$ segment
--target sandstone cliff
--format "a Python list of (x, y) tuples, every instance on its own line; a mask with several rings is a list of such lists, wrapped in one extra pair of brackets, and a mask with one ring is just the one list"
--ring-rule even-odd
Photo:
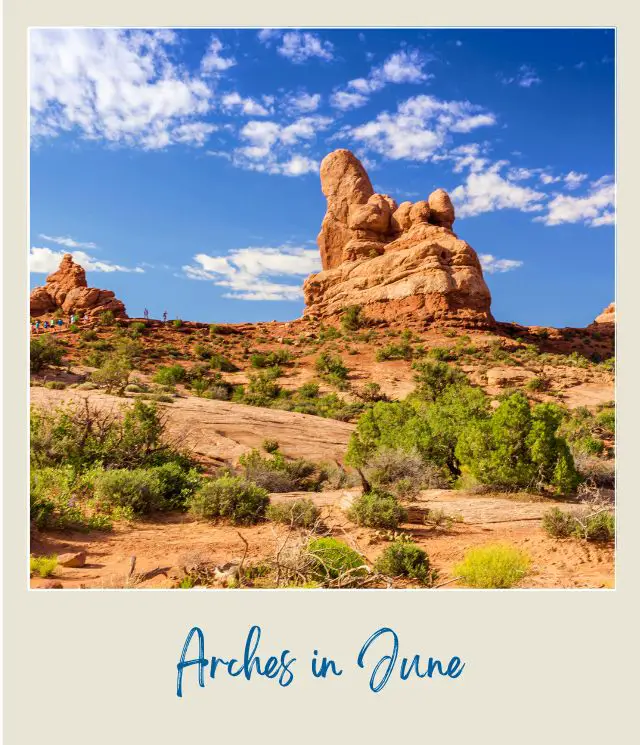
[(84, 268), (78, 264), (74, 262), (71, 254), (65, 254), (57, 271), (49, 275), (44, 286), (33, 288), (30, 297), (30, 317), (37, 317), (55, 312), (59, 308), (66, 313), (77, 312), (90, 317), (96, 316), (105, 311), (110, 311), (117, 317), (127, 317), (124, 304), (118, 299), (112, 291), (88, 287)]
[(494, 323), (490, 310), (491, 299), (476, 252), (451, 231), (455, 218), (454, 208), (447, 193), (441, 188), (432, 193), (427, 200), (397, 204), (392, 197), (375, 193), (364, 167), (350, 151), (342, 149), (330, 153), (322, 162), (320, 171), (322, 190), (327, 200), (327, 209), (318, 239), (323, 271), (309, 277), (304, 283), (305, 315), (325, 318), (338, 315), (349, 305), (360, 305), (369, 317), (389, 321), (408, 316), (415, 321), (452, 323), (486, 328)]

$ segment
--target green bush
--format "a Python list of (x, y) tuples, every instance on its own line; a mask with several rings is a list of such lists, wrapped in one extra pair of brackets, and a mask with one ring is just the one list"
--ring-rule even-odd
[(81, 332), (80, 337), (82, 341), (89, 342), (97, 340), (99, 338), (97, 332), (92, 329), (86, 329)]
[(433, 573), (430, 568), (430, 562), (427, 554), (414, 543), (410, 541), (396, 541), (386, 548), (377, 560), (375, 564), (376, 571), (384, 575), (392, 577), (407, 577), (426, 585), (432, 583)]
[(362, 307), (358, 305), (354, 305), (345, 308), (341, 316), (341, 322), (342, 328), (346, 331), (357, 331), (365, 325), (365, 320), (362, 315)]
[(91, 375), (91, 380), (99, 386), (104, 387), (108, 394), (113, 393), (122, 397), (128, 384), (132, 369), (129, 361), (126, 357), (117, 355), (111, 355), (104, 360), (98, 370), (94, 371)]
[(39, 372), (44, 368), (50, 366), (58, 366), (62, 364), (63, 358), (63, 349), (50, 335), (45, 335), (30, 339), (30, 372), (35, 373)]
[(48, 389), (57, 390), (62, 390), (67, 388), (67, 384), (61, 381), (48, 381), (44, 383), (44, 387)]
[(48, 557), (44, 556), (40, 557), (30, 557), (30, 570), (31, 574), (36, 574), (42, 578), (47, 578), (53, 575), (57, 566), (58, 561), (56, 556), (53, 555)]
[(315, 365), (316, 372), (324, 377), (329, 376), (341, 380), (346, 380), (348, 376), (349, 371), (339, 356), (333, 356), (327, 352), (322, 352), (316, 360)]
[(183, 324), (182, 320), (180, 319), (176, 319), (172, 321), (172, 326), (177, 329), (181, 328)]
[(307, 546), (307, 552), (311, 562), (311, 572), (312, 578), (322, 582), (337, 579), (346, 575), (353, 578), (365, 575), (367, 571), (364, 558), (358, 553), (352, 549), (343, 542), (331, 537), (324, 537), (311, 540)]
[(285, 349), (280, 350), (275, 350), (268, 353), (262, 353), (260, 352), (252, 354), (250, 358), (250, 363), (252, 367), (260, 369), (282, 365), (290, 363), (292, 359), (292, 355), (290, 351)]
[(213, 353), (210, 358), (210, 365), (211, 369), (221, 372), (225, 372), (229, 373), (238, 371), (239, 369), (234, 363), (219, 353)]
[(376, 361), (381, 362), (391, 360), (411, 360), (413, 357), (413, 350), (410, 344), (407, 341), (403, 341), (398, 344), (390, 344), (377, 350), (376, 355)]
[(278, 441), (269, 439), (265, 439), (262, 443), (262, 449), (267, 453), (272, 454), (279, 450), (279, 445)]
[(554, 507), (542, 516), (542, 527), (550, 536), (558, 538), (566, 538), (574, 535), (578, 524), (577, 520), (570, 514), (562, 511), (558, 507)]
[(584, 528), (579, 531), (579, 535), (589, 541), (604, 542), (613, 540), (615, 536), (615, 519), (613, 515), (606, 512), (600, 512), (600, 513), (587, 517), (584, 522)]
[(295, 491), (318, 491), (327, 477), (326, 471), (317, 464), (301, 458), (288, 460), (280, 452), (275, 452), (271, 458), (264, 458), (257, 449), (253, 450), (239, 457), (239, 463), (244, 468), (244, 477), (273, 493)]
[(163, 385), (168, 385), (172, 386), (185, 381), (187, 377), (187, 372), (185, 368), (178, 364), (176, 364), (169, 366), (160, 366), (153, 377), (153, 382)]
[(108, 508), (118, 507), (129, 508), (136, 514), (143, 514), (163, 509), (164, 505), (162, 485), (154, 469), (113, 469), (97, 474), (94, 482), (95, 494), (98, 503)]
[(42, 468), (32, 468), (30, 474), (30, 520), (38, 529), (82, 530), (111, 530), (111, 522), (108, 516), (90, 513), (84, 501), (92, 495), (92, 487), (86, 480), (80, 479), (71, 467)]
[(499, 545), (484, 546), (472, 549), (466, 553), (463, 561), (455, 567), (454, 572), (465, 584), (473, 588), (494, 589), (507, 589), (520, 582), (529, 570), (530, 560), (527, 554), (512, 546), (497, 544)]
[(407, 512), (393, 495), (379, 490), (374, 489), (371, 491), (363, 494), (356, 498), (347, 512), (350, 520), (360, 526), (373, 528), (394, 529), (407, 520)]
[(115, 322), (115, 318), (114, 314), (110, 309), (99, 314), (99, 322), (101, 326), (113, 326)]
[(249, 525), (259, 522), (264, 518), (266, 509), (269, 503), (269, 497), (266, 490), (249, 481), (239, 477), (229, 476), (223, 476), (217, 479), (206, 481), (188, 500), (189, 509), (196, 517), (208, 519), (225, 518), (237, 525)]
[(573, 459), (565, 440), (556, 433), (564, 415), (555, 404), (540, 404), (531, 409), (529, 402), (522, 393), (515, 393), (503, 399), (490, 418), (473, 422), (462, 431), (456, 447), (455, 453), (463, 469), (474, 477), (478, 482), (504, 488), (535, 489), (548, 486), (561, 493), (574, 492), (580, 480)]
[(267, 518), (275, 522), (281, 523), (298, 528), (312, 528), (317, 522), (320, 515), (320, 511), (310, 499), (295, 499), (295, 500), (269, 505), (266, 512)]
[(168, 462), (177, 462), (186, 467), (194, 466), (192, 461), (167, 440), (165, 419), (161, 416), (156, 405), (142, 401), (137, 398), (132, 406), (125, 406), (121, 416), (114, 412), (100, 409), (87, 401), (69, 404), (53, 409), (31, 408), (31, 467), (40, 468), (51, 466), (69, 465), (77, 472), (97, 465), (109, 468), (131, 468), (155, 466)]
[(615, 434), (615, 410), (609, 408), (603, 410), (596, 415), (596, 422), (606, 433)]
[(455, 385), (468, 383), (468, 379), (462, 370), (455, 367), (450, 366), (443, 362), (424, 362), (420, 363), (414, 363), (413, 368), (416, 372), (414, 379), (417, 384), (415, 395), (420, 398), (426, 401), (434, 401), (449, 387)]

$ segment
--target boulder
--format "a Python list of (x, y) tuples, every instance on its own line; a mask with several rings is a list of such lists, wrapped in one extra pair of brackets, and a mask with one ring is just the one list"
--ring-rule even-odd
[(62, 554), (57, 557), (58, 564), (65, 567), (74, 568), (79, 568), (85, 566), (87, 555), (85, 551), (75, 552)]
[(72, 254), (65, 254), (58, 269), (47, 277), (45, 285), (33, 289), (30, 296), (30, 317), (38, 317), (52, 313), (59, 309), (66, 313), (78, 312), (90, 317), (94, 317), (106, 311), (111, 311), (116, 317), (127, 318), (125, 305), (116, 298), (113, 291), (87, 287), (85, 268), (74, 262)]
[(305, 317), (326, 318), (339, 315), (348, 305), (360, 305), (368, 317), (388, 321), (407, 320), (445, 323), (477, 327), (489, 327), (495, 324), (490, 311), (491, 299), (476, 252), (451, 230), (456, 215), (448, 193), (441, 189), (434, 191), (427, 200), (397, 204), (390, 196), (375, 193), (364, 168), (355, 156), (347, 150), (338, 150), (324, 157), (320, 171), (322, 190), (327, 199), (327, 209), (318, 238), (323, 271), (309, 277), (304, 283)]

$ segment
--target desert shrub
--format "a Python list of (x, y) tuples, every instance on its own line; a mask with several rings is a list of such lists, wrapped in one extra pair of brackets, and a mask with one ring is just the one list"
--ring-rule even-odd
[(262, 443), (262, 449), (267, 453), (272, 454), (279, 450), (279, 445), (278, 441), (270, 439), (265, 439)]
[(344, 309), (340, 319), (343, 330), (348, 331), (356, 331), (365, 325), (365, 320), (362, 315), (362, 307), (358, 305), (353, 305)]
[(40, 372), (44, 367), (61, 365), (63, 360), (63, 349), (51, 336), (45, 335), (30, 339), (30, 372), (35, 373)]
[(250, 362), (251, 366), (258, 369), (272, 367), (290, 363), (293, 357), (290, 351), (285, 349), (275, 350), (268, 353), (262, 353), (260, 352), (252, 354), (250, 358)]
[(615, 357), (611, 357), (604, 360), (600, 363), (600, 367), (607, 371), (614, 372), (615, 370)]
[(210, 358), (210, 365), (211, 369), (221, 372), (237, 372), (239, 369), (234, 363), (219, 353), (213, 353)]
[(104, 471), (96, 475), (94, 482), (95, 496), (99, 504), (109, 508), (116, 507), (129, 508), (136, 514), (143, 514), (161, 509), (165, 506), (163, 496), (163, 490), (161, 482), (155, 469), (141, 469), (116, 469)]
[(306, 491), (318, 491), (321, 485), (326, 478), (326, 471), (319, 465), (301, 458), (288, 460), (280, 452), (275, 452), (271, 458), (264, 457), (255, 449), (239, 457), (239, 462), (243, 469), (246, 478), (271, 492)]
[(434, 360), (444, 362), (456, 360), (458, 355), (457, 355), (455, 351), (450, 348), (444, 347), (433, 347), (429, 349), (428, 354), (429, 357)]
[(539, 377), (535, 377), (528, 380), (526, 384), (526, 389), (533, 392), (538, 391), (543, 391), (547, 390), (549, 386), (549, 382), (547, 378)]
[(382, 447), (374, 452), (365, 465), (365, 474), (372, 485), (391, 492), (402, 498), (417, 494), (422, 488), (446, 488), (447, 481), (443, 474), (441, 469), (433, 464), (425, 462), (417, 450), (405, 450), (398, 448)]
[(454, 572), (465, 584), (473, 588), (492, 589), (507, 589), (515, 585), (527, 574), (530, 564), (530, 560), (527, 554), (512, 546), (498, 544), (489, 546), (484, 546), (472, 549), (467, 552), (462, 562), (455, 567)]
[(480, 483), (505, 488), (533, 488), (552, 487), (556, 492), (567, 493), (574, 492), (580, 480), (566, 440), (556, 434), (563, 417), (561, 409), (553, 404), (540, 404), (532, 409), (524, 394), (514, 393), (504, 399), (489, 418), (474, 421), (462, 431), (455, 452), (462, 468)]
[(407, 577), (426, 585), (431, 584), (433, 577), (433, 573), (430, 568), (430, 563), (427, 553), (411, 541), (395, 541), (385, 549), (375, 563), (375, 570), (384, 575), (392, 577)]
[(390, 344), (380, 348), (376, 352), (376, 361), (381, 362), (391, 360), (411, 360), (413, 357), (413, 350), (410, 344), (406, 341), (403, 341), (398, 344)]
[(114, 393), (120, 396), (124, 395), (132, 371), (131, 364), (126, 357), (114, 354), (106, 358), (98, 369), (91, 374), (91, 380), (99, 386), (104, 387), (107, 393)]
[(613, 434), (615, 433), (615, 410), (611, 408), (606, 408), (598, 413), (596, 416), (596, 424), (608, 433)]
[(331, 326), (329, 327), (325, 327), (321, 326), (319, 330), (318, 337), (319, 341), (323, 342), (326, 341), (332, 341), (341, 338), (342, 334), (335, 328)]
[(560, 538), (566, 538), (574, 535), (578, 524), (576, 520), (571, 514), (564, 512), (556, 506), (543, 515), (542, 522), (542, 526), (549, 536)]
[(180, 319), (176, 319), (172, 321), (172, 326), (177, 329), (181, 328), (183, 324), (182, 320)]
[(136, 399), (132, 406), (123, 407), (123, 413), (102, 410), (86, 401), (51, 409), (31, 407), (31, 467), (39, 468), (51, 466), (68, 465), (78, 472), (96, 465), (112, 468), (131, 468), (161, 465), (166, 462), (178, 462), (186, 467), (193, 465), (190, 459), (166, 438), (166, 420), (159, 412), (155, 404)]
[(98, 335), (96, 331), (92, 329), (86, 329), (81, 332), (80, 336), (81, 340), (85, 342), (89, 342), (94, 341), (98, 339)]
[(91, 485), (84, 480), (79, 478), (72, 468), (67, 466), (54, 468), (32, 468), (30, 474), (30, 520), (38, 529), (107, 530), (111, 528), (110, 520), (107, 515), (95, 514), (86, 508), (85, 500), (92, 495)]
[(115, 345), (115, 354), (125, 359), (132, 368), (136, 367), (142, 359), (145, 351), (143, 346), (137, 339), (124, 337), (119, 339)]
[(30, 574), (36, 574), (42, 578), (47, 578), (53, 575), (57, 566), (58, 561), (56, 555), (51, 555), (53, 556), (30, 557)]
[(352, 393), (366, 403), (374, 403), (380, 401), (389, 401), (389, 397), (381, 391), (381, 387), (380, 384), (373, 382), (368, 382), (359, 390), (353, 390)]
[(160, 366), (153, 377), (153, 382), (163, 385), (168, 385), (172, 386), (185, 381), (187, 377), (187, 372), (185, 368), (178, 364), (167, 366)]
[(201, 487), (188, 500), (189, 511), (197, 517), (208, 519), (225, 518), (237, 525), (249, 525), (259, 522), (264, 518), (266, 509), (269, 503), (269, 497), (266, 490), (243, 478), (232, 476), (223, 476), (214, 480), (205, 481)]
[(315, 364), (315, 368), (320, 376), (334, 378), (343, 381), (347, 379), (349, 371), (338, 355), (334, 356), (326, 352), (322, 352), (316, 360)]
[(142, 335), (143, 335), (147, 328), (145, 322), (134, 322), (129, 325), (129, 336), (133, 339), (138, 339)]
[(115, 322), (115, 318), (114, 314), (111, 310), (107, 310), (100, 313), (98, 321), (101, 326), (113, 326)]
[(443, 362), (422, 362), (420, 363), (414, 363), (413, 368), (416, 372), (414, 379), (417, 385), (415, 391), (415, 395), (420, 398), (427, 401), (434, 401), (450, 386), (464, 383), (468, 383), (468, 379), (462, 370), (455, 367), (450, 366)]
[(352, 577), (362, 576), (366, 574), (367, 570), (364, 559), (359, 553), (352, 549), (343, 542), (331, 537), (324, 537), (311, 540), (307, 546), (307, 553), (311, 561), (311, 576), (318, 581), (323, 582), (337, 579), (345, 575)]
[(267, 518), (272, 521), (289, 525), (293, 527), (306, 528), (312, 528), (317, 522), (320, 515), (320, 511), (310, 499), (295, 499), (295, 500), (269, 505), (266, 511)]
[(61, 381), (48, 381), (44, 383), (44, 387), (48, 389), (57, 390), (62, 390), (67, 388), (67, 384)]
[(358, 525), (365, 527), (391, 529), (395, 529), (407, 519), (407, 512), (393, 495), (376, 489), (374, 489), (356, 498), (347, 512), (349, 519)]
[(579, 407), (566, 414), (560, 428), (560, 432), (568, 443), (574, 456), (585, 455), (598, 455), (604, 451), (604, 444), (598, 435), (600, 426), (595, 416), (585, 407)]
[(607, 512), (600, 512), (596, 514), (587, 516), (584, 521), (580, 534), (589, 541), (606, 542), (614, 539), (615, 535), (615, 516)]

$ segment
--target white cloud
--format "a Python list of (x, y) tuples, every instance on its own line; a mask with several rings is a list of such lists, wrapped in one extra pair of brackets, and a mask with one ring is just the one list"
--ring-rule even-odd
[(548, 226), (553, 226), (568, 223), (582, 223), (590, 227), (597, 227), (615, 224), (615, 184), (612, 176), (605, 176), (591, 184), (588, 194), (580, 197), (561, 194), (557, 194), (548, 204), (548, 213), (536, 219)]
[(525, 212), (540, 211), (547, 195), (530, 188), (514, 182), (500, 173), (506, 162), (501, 161), (481, 169), (471, 170), (464, 183), (458, 186), (450, 193), (456, 209), (456, 214), (460, 217), (467, 217), (503, 209), (515, 209)]
[(529, 88), (542, 82), (535, 69), (528, 65), (522, 65), (514, 76), (508, 77), (501, 75), (499, 76), (502, 83), (506, 85), (514, 83), (521, 87)]
[(268, 46), (270, 45), (273, 40), (280, 37), (282, 33), (281, 31), (277, 29), (266, 28), (259, 31), (257, 35), (260, 42)]
[[(178, 142), (201, 146), (213, 126), (202, 123), (202, 118), (211, 108), (211, 89), (201, 77), (192, 75), (170, 59), (178, 39), (176, 34), (167, 30), (149, 31), (136, 30), (59, 28), (32, 30), (30, 38), (30, 84), (31, 134), (36, 138), (56, 136), (63, 132), (76, 131), (84, 138), (146, 149), (159, 149)], [(203, 63), (203, 68), (221, 69), (209, 52)], [(184, 126), (198, 123), (197, 135), (190, 136)]]
[(496, 122), (494, 115), (467, 101), (442, 101), (432, 96), (420, 95), (406, 100), (399, 105), (396, 113), (382, 112), (376, 119), (359, 126), (346, 128), (344, 132), (353, 139), (364, 144), (373, 150), (391, 159), (409, 159), (424, 161), (433, 157), (447, 142), (449, 132), (468, 132), (477, 127), (490, 125)]
[(571, 171), (564, 176), (564, 181), (567, 188), (572, 190), (577, 188), (587, 177), (587, 174)]
[(94, 242), (79, 242), (73, 239), (69, 236), (51, 236), (44, 234), (39, 234), (39, 237), (47, 241), (70, 248), (85, 248), (94, 249), (98, 247)]
[(391, 55), (380, 65), (373, 68), (367, 78), (358, 78), (350, 81), (344, 90), (337, 89), (331, 97), (331, 104), (338, 109), (345, 110), (361, 107), (367, 103), (369, 95), (384, 88), (387, 84), (420, 83), (427, 81), (434, 77), (423, 70), (428, 60), (422, 53), (415, 50), (402, 50)]
[[(29, 262), (30, 272), (48, 274), (57, 270), (62, 259), (66, 251), (57, 251), (44, 247), (30, 247)], [(144, 269), (140, 267), (131, 268), (105, 261), (96, 260), (83, 251), (72, 251), (71, 253), (75, 262), (79, 264), (88, 271), (103, 272), (127, 272), (144, 273)]]
[(548, 185), (554, 183), (560, 182), (563, 178), (560, 176), (554, 176), (547, 172), (542, 172), (540, 175), (540, 180), (544, 185)]
[(489, 274), (509, 272), (522, 266), (523, 262), (519, 260), (507, 259), (500, 259), (490, 254), (480, 254), (479, 258), (483, 271)]
[(243, 114), (250, 116), (268, 116), (271, 112), (256, 100), (249, 97), (244, 98), (237, 92), (231, 92), (222, 96), (221, 103), (223, 110), (228, 113), (236, 111), (240, 111)]
[(236, 60), (232, 57), (223, 57), (222, 52), (224, 46), (217, 36), (212, 34), (207, 51), (201, 61), (201, 69), (205, 75), (222, 72), (228, 69), (236, 64)]
[(273, 174), (296, 176), (318, 171), (319, 163), (314, 159), (300, 152), (291, 152), (293, 147), (307, 147), (310, 141), (314, 139), (319, 131), (326, 129), (333, 122), (329, 117), (317, 116), (307, 116), (298, 119), (286, 126), (273, 121), (250, 121), (240, 130), (240, 137), (249, 144), (237, 148), (233, 154), (233, 164), (248, 169)]
[(329, 61), (333, 59), (333, 46), (329, 41), (324, 41), (316, 34), (308, 32), (290, 31), (283, 34), (281, 39), (281, 43), (276, 50), (279, 54), (289, 59), (296, 64), (301, 64), (314, 57)]
[(304, 91), (297, 94), (289, 94), (285, 100), (285, 104), (287, 111), (296, 114), (300, 114), (311, 113), (319, 108), (321, 100), (321, 94), (310, 94)]
[[(227, 288), (224, 297), (243, 300), (298, 300), (302, 297), (301, 278), (320, 270), (321, 266), (318, 250), (285, 245), (277, 248), (252, 247), (231, 250), (226, 256), (212, 256), (202, 253), (194, 256), (195, 265), (187, 265), (183, 267), (184, 275), (190, 279), (212, 281), (216, 286)], [(297, 280), (296, 285), (277, 280), (293, 279)]]
[(340, 91), (335, 91), (330, 98), (331, 105), (335, 108), (344, 111), (351, 109), (358, 108), (366, 104), (368, 100), (368, 96), (358, 92)]

